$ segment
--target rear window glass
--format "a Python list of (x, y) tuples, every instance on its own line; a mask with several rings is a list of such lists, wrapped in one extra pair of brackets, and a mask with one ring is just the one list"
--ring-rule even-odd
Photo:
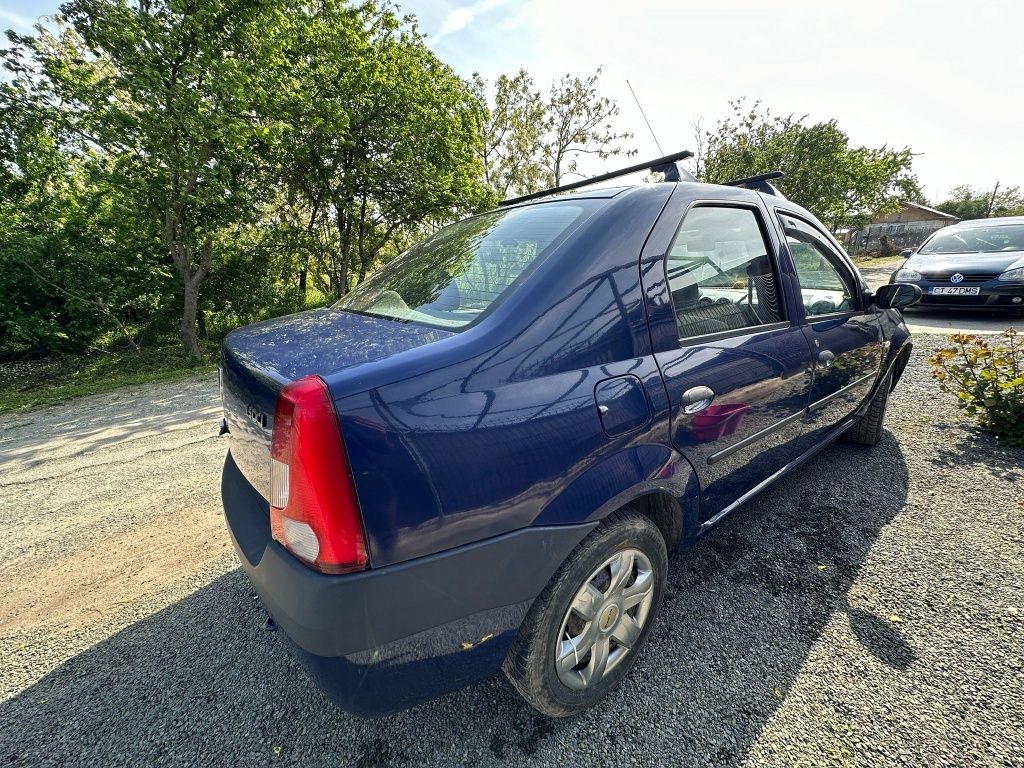
[(389, 262), (334, 305), (337, 309), (455, 329), (468, 325), (505, 296), (525, 273), (553, 250), (585, 213), (601, 203), (581, 200), (570, 203), (552, 203), (491, 212), (453, 224)]
[(920, 249), (919, 254), (950, 254), (983, 252), (1024, 251), (1024, 224), (1016, 225), (973, 226), (946, 232), (939, 232)]

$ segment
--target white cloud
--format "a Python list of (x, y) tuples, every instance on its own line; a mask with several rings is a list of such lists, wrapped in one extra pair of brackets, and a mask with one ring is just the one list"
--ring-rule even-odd
[(474, 22), (477, 17), (507, 4), (510, 0), (480, 0), (469, 5), (450, 9), (438, 32), (433, 37), (433, 41), (437, 42), (447, 36), (462, 30)]

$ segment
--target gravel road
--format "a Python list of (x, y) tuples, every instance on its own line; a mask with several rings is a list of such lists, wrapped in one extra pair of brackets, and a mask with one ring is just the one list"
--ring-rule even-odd
[(225, 444), (214, 436), (218, 411), (214, 377), (124, 390), (22, 415), (0, 417), (0, 582), (0, 766), (224, 765), (383, 766), (826, 765), (1023, 766), (1024, 757), (1024, 548), (1022, 542), (1024, 451), (1007, 449), (960, 424), (951, 402), (927, 379), (923, 353), (939, 340), (919, 337), (917, 353), (891, 402), (886, 435), (874, 450), (838, 444), (752, 502), (673, 563), (664, 613), (634, 671), (610, 701), (570, 721), (550, 721), (529, 710), (502, 677), (382, 721), (361, 721), (334, 710), (285, 653), (280, 636), (260, 630), (262, 615), (227, 543), (219, 510), (218, 475)]

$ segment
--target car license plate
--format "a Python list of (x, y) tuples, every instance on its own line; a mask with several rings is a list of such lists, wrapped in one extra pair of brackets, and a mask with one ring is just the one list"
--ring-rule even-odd
[(945, 295), (964, 296), (979, 295), (980, 291), (980, 287), (930, 287), (928, 292), (932, 295)]

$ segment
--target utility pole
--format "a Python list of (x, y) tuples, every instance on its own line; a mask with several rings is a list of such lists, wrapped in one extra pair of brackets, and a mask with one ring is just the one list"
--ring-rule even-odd
[(986, 214), (986, 218), (991, 217), (992, 210), (994, 205), (994, 201), (999, 187), (999, 181), (997, 181), (993, 190), (987, 210)]

